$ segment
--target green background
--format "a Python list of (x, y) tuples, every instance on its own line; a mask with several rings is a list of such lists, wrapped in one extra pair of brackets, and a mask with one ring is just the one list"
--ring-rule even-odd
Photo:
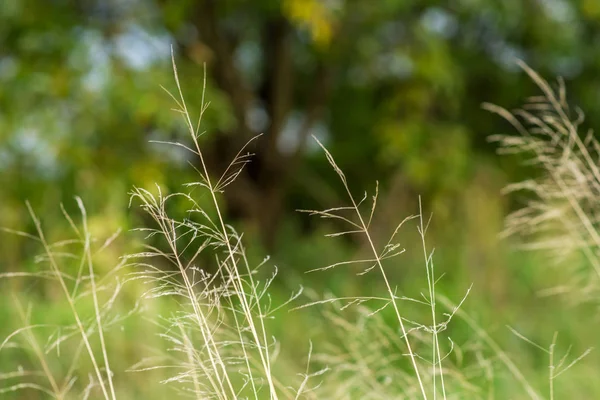
[[(427, 238), (441, 280), (437, 291), (458, 300), (472, 283), (474, 288), (463, 308), (495, 338), (540, 392), (546, 393), (547, 361), (543, 353), (512, 335), (506, 324), (546, 348), (558, 330), (560, 351), (572, 346), (574, 356), (598, 343), (598, 322), (596, 305), (560, 296), (541, 296), (539, 292), (562, 284), (584, 266), (578, 257), (561, 261), (517, 250), (520, 238), (500, 239), (505, 215), (523, 203), (519, 195), (501, 195), (506, 184), (540, 173), (534, 167), (524, 165), (519, 157), (498, 155), (489, 135), (513, 132), (508, 124), (480, 107), (486, 101), (511, 109), (539, 91), (515, 61), (521, 59), (549, 80), (558, 75), (566, 79), (570, 102), (586, 111), (585, 127), (600, 127), (600, 2), (593, 0), (444, 0), (299, 0), (65, 1), (5, 0), (0, 3), (0, 227), (35, 234), (25, 201), (29, 201), (52, 242), (69, 237), (69, 225), (59, 206), (77, 216), (76, 194), (86, 203), (91, 232), (104, 239), (120, 228), (121, 235), (97, 263), (100, 273), (110, 271), (122, 256), (140, 247), (141, 236), (130, 229), (151, 224), (135, 204), (129, 206), (129, 193), (134, 186), (151, 188), (156, 182), (168, 193), (182, 190), (182, 184), (196, 180), (197, 161), (183, 150), (151, 141), (188, 142), (186, 129), (164, 89), (175, 90), (171, 64), (171, 48), (192, 115), (198, 116), (206, 74), (206, 99), (211, 103), (203, 121), (201, 144), (211, 171), (218, 175), (248, 140), (262, 133), (250, 146), (252, 161), (221, 198), (227, 219), (243, 233), (253, 260), (268, 254), (280, 270), (273, 287), (274, 301), (284, 301), (300, 283), (320, 294), (331, 292), (338, 296), (380, 294), (384, 287), (377, 275), (356, 276), (357, 267), (344, 267), (316, 274), (303, 272), (362, 254), (367, 244), (360, 238), (326, 238), (322, 235), (340, 229), (335, 223), (310, 217), (295, 210), (335, 207), (344, 202), (344, 190), (311, 135), (322, 141), (344, 171), (356, 196), (381, 186), (372, 234), (383, 239), (405, 216), (417, 213), (420, 195), (426, 217), (433, 215)], [(22, 325), (12, 292), (31, 309), (31, 321), (71, 321), (58, 288), (44, 281), (10, 278), (1, 283), (0, 338)], [(273, 332), (286, 346), (282, 358), (291, 371), (303, 371), (309, 331), (321, 342), (334, 339), (317, 310), (285, 312), (271, 324)], [(426, 285), (422, 254), (415, 224), (408, 224), (400, 241), (409, 250), (390, 266), (390, 277), (401, 293), (417, 297)], [(128, 318), (110, 340), (120, 372), (147, 355), (155, 340), (155, 326), (140, 318)], [(593, 353), (558, 380), (557, 393), (579, 399), (600, 396), (597, 355)], [(39, 245), (19, 235), (3, 234), (0, 243), (0, 272), (35, 271)], [(171, 392), (159, 373), (123, 373), (118, 384), (122, 398), (164, 398)], [(29, 353), (10, 349), (0, 351), (0, 374), (36, 363)], [(522, 398), (524, 393), (498, 368), (496, 398)], [(457, 343), (468, 344), (474, 332), (458, 320), (449, 333)], [(140, 288), (124, 288), (121, 315), (132, 307)], [(153, 314), (169, 313), (175, 306), (167, 301), (151, 305)], [(37, 392), (24, 390), (14, 398), (34, 399)], [(186, 212), (174, 206), (173, 214)]]

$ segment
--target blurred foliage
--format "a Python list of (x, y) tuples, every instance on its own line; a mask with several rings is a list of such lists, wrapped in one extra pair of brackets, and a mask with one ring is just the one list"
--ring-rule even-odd
[[(363, 243), (323, 241), (321, 228), (293, 211), (339, 204), (342, 189), (310, 135), (320, 138), (333, 153), (357, 193), (372, 188), (378, 178), (382, 192), (377, 228), (384, 233), (417, 207), (417, 195), (422, 195), (426, 210), (433, 212), (432, 242), (448, 245), (438, 253), (445, 270), (455, 269), (448, 285), (450, 291), (454, 282), (482, 282), (478, 289), (494, 307), (518, 307), (536, 281), (517, 268), (505, 270), (511, 256), (501, 257), (496, 238), (509, 202), (498, 195), (503, 184), (527, 174), (514, 158), (497, 159), (487, 136), (510, 128), (480, 108), (484, 100), (511, 107), (536, 91), (514, 62), (519, 57), (545, 76), (564, 75), (572, 101), (587, 111), (587, 126), (600, 126), (600, 45), (600, 3), (595, 0), (380, 0), (137, 0), (81, 1), (7, 0), (0, 3), (0, 226), (30, 232), (34, 229), (23, 203), (27, 199), (42, 218), (49, 235), (59, 239), (68, 225), (58, 207), (63, 202), (68, 213), (76, 209), (72, 196), (81, 195), (90, 213), (90, 223), (100, 236), (147, 223), (135, 210), (128, 210), (128, 193), (134, 185), (150, 188), (157, 182), (165, 191), (180, 190), (180, 185), (197, 179), (188, 153), (152, 141), (185, 141), (185, 126), (171, 109), (173, 101), (163, 89), (175, 91), (171, 66), (171, 50), (179, 70), (185, 95), (198, 115), (206, 70), (206, 97), (211, 106), (202, 125), (203, 143), (211, 169), (219, 174), (242, 146), (255, 135), (265, 133), (252, 144), (253, 162), (223, 196), (230, 218), (243, 225), (249, 241), (266, 248), (286, 269), (299, 273), (351, 253)], [(0, 243), (0, 272), (32, 268), (32, 246), (17, 236), (5, 235)], [(360, 284), (334, 273), (314, 285), (342, 292)], [(399, 270), (394, 278), (412, 279), (419, 260), (411, 270)], [(125, 254), (133, 246), (127, 241), (118, 248)], [(509, 282), (517, 275), (521, 280), (516, 290)], [(417, 239), (407, 238), (407, 247)]]
[(323, 173), (323, 158), (315, 153), (310, 134), (323, 138), (359, 190), (379, 178), (386, 190), (399, 174), (408, 193), (422, 194), (434, 212), (443, 214), (441, 224), (449, 223), (442, 205), (463, 202), (462, 194), (478, 174), (480, 161), (493, 154), (485, 136), (505, 128), (478, 107), (482, 100), (511, 105), (530, 92), (531, 86), (513, 61), (520, 57), (542, 73), (574, 79), (570, 92), (596, 125), (598, 84), (593, 78), (600, 68), (597, 51), (599, 14), (594, 1), (415, 1), (271, 0), (253, 1), (231, 0), (50, 2), (15, 0), (0, 5), (0, 108), (0, 165), (2, 172), (2, 226), (26, 226), (21, 204), (27, 198), (50, 219), (56, 204), (80, 193), (92, 210), (124, 223), (127, 190), (133, 185), (163, 184), (169, 187), (195, 178), (186, 165), (189, 158), (177, 149), (150, 143), (154, 140), (179, 140), (184, 128), (170, 110), (171, 100), (158, 85), (174, 90), (169, 64), (172, 46), (190, 104), (199, 105), (204, 64), (208, 67), (207, 97), (212, 105), (204, 123), (205, 143), (214, 171), (221, 171), (234, 153), (254, 134), (265, 133), (252, 150), (256, 152), (255, 161), (226, 198), (232, 216), (249, 222), (272, 249), (284, 219), (297, 218), (291, 211), (298, 206), (334, 199), (336, 191), (322, 190), (332, 182)]

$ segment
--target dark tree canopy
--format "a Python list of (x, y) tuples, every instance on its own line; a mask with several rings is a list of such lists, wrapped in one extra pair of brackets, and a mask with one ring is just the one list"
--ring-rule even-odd
[(249, 148), (256, 154), (250, 166), (225, 195), (230, 215), (254, 223), (267, 244), (272, 244), (283, 221), (294, 209), (334, 196), (322, 157), (314, 157), (312, 134), (324, 140), (359, 187), (371, 184), (377, 176), (388, 191), (406, 190), (425, 195), (433, 204), (438, 197), (458, 196), (477, 172), (478, 161), (491, 155), (494, 149), (485, 138), (505, 127), (479, 107), (482, 101), (513, 105), (533, 88), (515, 64), (519, 57), (544, 74), (558, 74), (575, 80), (569, 93), (588, 110), (591, 125), (597, 124), (599, 49), (588, 44), (599, 41), (600, 7), (590, 1), (428, 1), (288, 0), (82, 1), (4, 1), (0, 7), (0, 119), (2, 190), (3, 219), (22, 220), (22, 201), (26, 198), (47, 209), (78, 192), (98, 211), (119, 219), (127, 202), (118, 195), (133, 185), (157, 181), (171, 186), (189, 179), (186, 154), (148, 142), (152, 140), (176, 140), (183, 137), (183, 126), (170, 110), (171, 100), (158, 85), (173, 89), (170, 61), (171, 45), (189, 103), (199, 107), (204, 64), (207, 68), (207, 98), (212, 105), (203, 126), (211, 168), (219, 172), (249, 139), (263, 133)]

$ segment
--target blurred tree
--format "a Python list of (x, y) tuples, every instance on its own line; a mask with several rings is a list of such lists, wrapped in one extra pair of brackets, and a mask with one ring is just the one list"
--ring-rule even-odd
[(312, 158), (311, 133), (325, 140), (359, 189), (380, 176), (384, 187), (393, 175), (401, 174), (406, 185), (447, 209), (453, 202), (435, 200), (460, 195), (476, 172), (476, 162), (491, 150), (484, 137), (497, 131), (497, 120), (478, 109), (482, 100), (515, 105), (523, 95), (533, 93), (525, 77), (515, 69), (514, 58), (519, 56), (546, 75), (558, 74), (577, 79), (570, 92), (588, 111), (592, 125), (600, 122), (595, 112), (600, 85), (594, 78), (599, 70), (600, 13), (595, 1), (537, 0), (484, 1), (386, 0), (380, 2), (352, 0), (202, 0), (60, 1), (9, 0), (0, 3), (0, 135), (3, 145), (0, 149), (2, 226), (26, 219), (15, 212), (26, 197), (45, 213), (75, 192), (83, 195), (90, 206), (121, 222), (126, 203), (123, 194), (132, 184), (146, 185), (155, 180), (168, 186), (192, 179), (186, 168), (187, 155), (147, 142), (151, 139), (178, 140), (185, 128), (169, 110), (171, 101), (158, 87), (159, 83), (173, 89), (169, 65), (172, 44), (190, 104), (199, 107), (203, 63), (208, 64), (208, 97), (212, 106), (204, 127), (209, 133), (204, 140), (212, 169), (220, 173), (238, 150), (254, 135), (265, 132), (252, 149), (257, 154), (245, 174), (225, 193), (230, 214), (254, 222), (266, 243), (272, 245), (286, 211), (309, 204), (309, 198), (327, 196), (324, 188), (328, 178), (316, 178), (326, 167), (321, 155)]

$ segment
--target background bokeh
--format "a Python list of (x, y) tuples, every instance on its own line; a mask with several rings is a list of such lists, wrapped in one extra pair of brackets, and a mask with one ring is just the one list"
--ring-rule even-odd
[[(229, 220), (239, 228), (257, 260), (268, 254), (279, 269), (275, 291), (283, 298), (300, 283), (320, 293), (380, 293), (383, 283), (370, 275), (357, 277), (355, 268), (338, 269), (314, 275), (303, 272), (361, 253), (365, 243), (351, 238), (328, 239), (322, 236), (338, 227), (295, 211), (339, 206), (344, 200), (344, 190), (312, 136), (318, 138), (334, 155), (356, 194), (373, 190), (378, 180), (381, 192), (373, 232), (383, 238), (406, 216), (418, 212), (419, 195), (426, 215), (433, 214), (428, 239), (439, 275), (444, 274), (439, 290), (456, 299), (473, 283), (473, 291), (464, 308), (494, 335), (530, 374), (532, 382), (544, 382), (547, 366), (536, 350), (513, 336), (504, 325), (514, 326), (526, 336), (546, 344), (558, 330), (565, 349), (571, 344), (578, 351), (597, 344), (597, 320), (594, 306), (569, 304), (559, 296), (538, 296), (540, 291), (560, 284), (568, 273), (546, 257), (515, 250), (519, 238), (499, 239), (505, 215), (519, 205), (519, 197), (500, 194), (506, 184), (537, 174), (535, 168), (524, 166), (518, 157), (498, 156), (489, 135), (510, 132), (511, 126), (481, 108), (482, 101), (512, 108), (539, 91), (515, 61), (521, 59), (548, 79), (558, 75), (566, 78), (569, 100), (587, 112), (586, 127), (600, 127), (600, 2), (593, 0), (417, 0), (185, 0), (177, 1), (143, 0), (74, 1), (0, 0), (0, 226), (34, 234), (34, 226), (24, 202), (29, 201), (51, 238), (62, 238), (70, 228), (59, 207), (76, 214), (75, 194), (86, 203), (91, 229), (101, 237), (123, 230), (104, 266), (108, 271), (117, 258), (139, 246), (139, 236), (130, 230), (150, 223), (128, 199), (133, 186), (152, 187), (156, 182), (168, 192), (181, 190), (183, 184), (197, 179), (192, 155), (155, 141), (187, 142), (186, 129), (164, 89), (175, 90), (171, 61), (172, 50), (192, 115), (198, 115), (203, 92), (210, 104), (202, 125), (202, 145), (211, 170), (220, 173), (248, 140), (262, 133), (248, 148), (255, 154), (246, 170), (225, 192), (222, 200)], [(415, 225), (407, 227), (403, 242), (408, 250), (390, 273), (397, 286), (418, 295), (423, 283), (423, 260)], [(38, 247), (21, 236), (5, 234), (0, 241), (0, 273), (33, 270)], [(60, 296), (42, 283), (9, 279), (3, 287), (20, 293), (35, 313), (51, 313), (48, 300)], [(589, 398), (600, 389), (590, 373), (599, 360), (593, 353), (566, 378), (563, 391)], [(313, 323), (308, 312), (273, 329), (305, 350), (302, 328)], [(3, 336), (20, 324), (8, 293), (0, 304)], [(136, 359), (134, 323), (116, 346), (125, 349), (123, 365)], [(0, 355), (0, 370), (26, 360)], [(455, 334), (467, 341), (470, 332), (457, 327)]]

